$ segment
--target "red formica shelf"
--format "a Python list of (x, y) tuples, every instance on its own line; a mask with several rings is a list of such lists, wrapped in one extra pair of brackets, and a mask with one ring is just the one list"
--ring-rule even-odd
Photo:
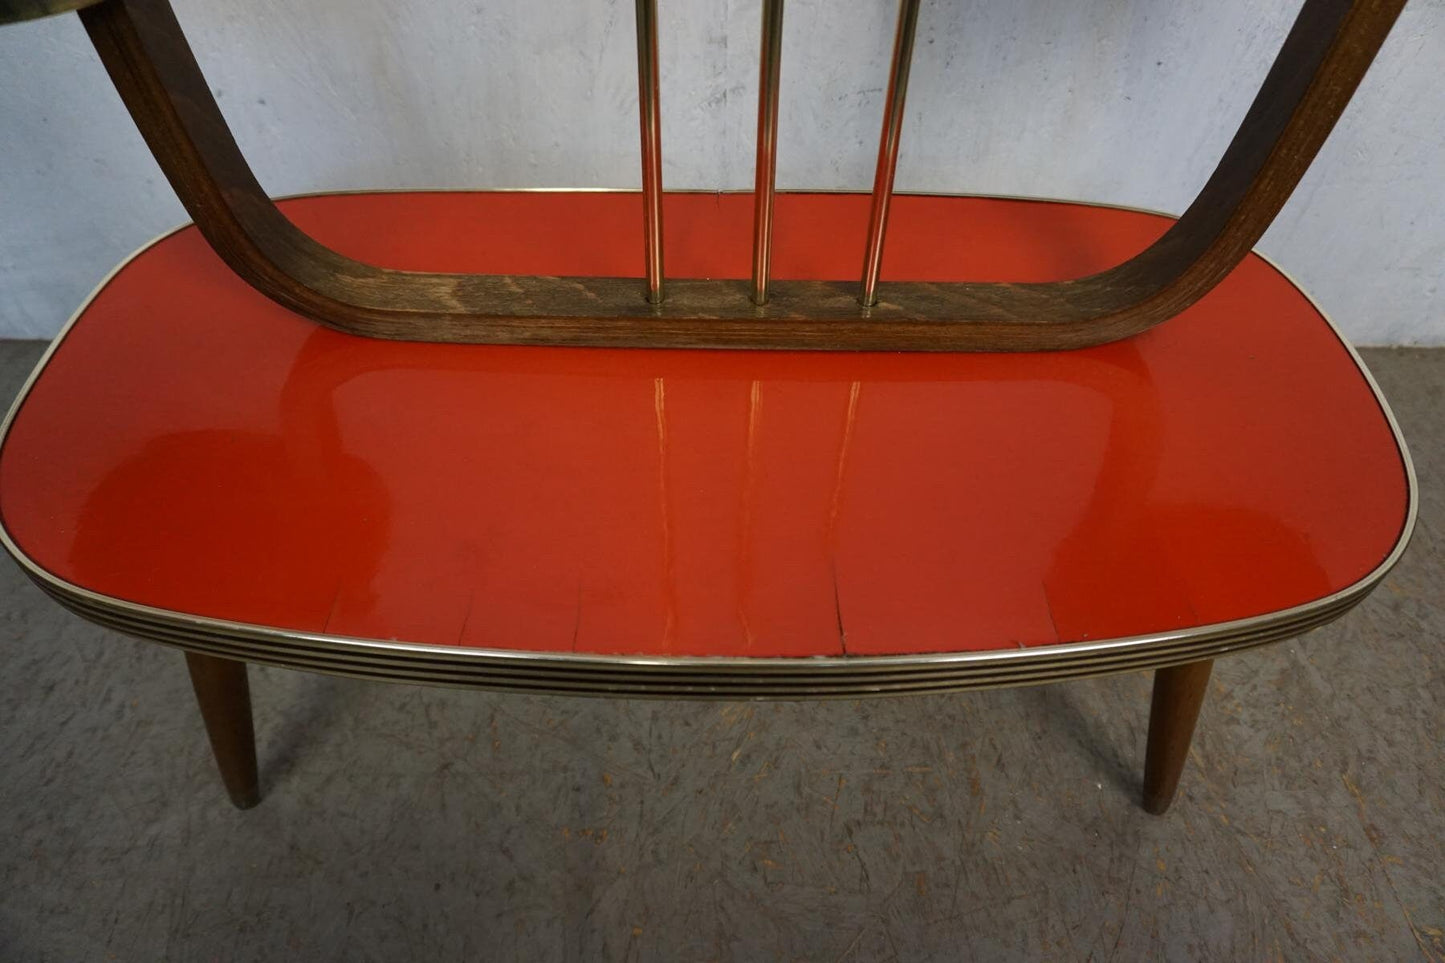
[[(191, 228), (158, 242), (122, 269), (82, 312), (24, 401), (0, 450), (0, 518), (17, 547), (45, 573), (93, 592), (161, 609), (299, 632), (452, 646), (595, 654), (761, 656), (886, 655), (1024, 648), (1141, 635), (1264, 615), (1332, 595), (1366, 578), (1400, 540), (1410, 495), (1393, 429), (1350, 353), (1308, 299), (1266, 261), (1252, 256), (1196, 307), (1135, 339), (1057, 354), (846, 354), (503, 347), (371, 341), (327, 330), (268, 301), (230, 273)], [(297, 224), (346, 254), (389, 267), (458, 272), (641, 275), (641, 217), (637, 195), (595, 192), (333, 194), (282, 203)], [(1063, 203), (899, 196), (891, 219), (885, 279), (1056, 280), (1098, 271), (1142, 249), (1171, 223), (1163, 216)], [(775, 278), (855, 277), (861, 263), (867, 197), (784, 194), (777, 199)], [(745, 277), (749, 267), (750, 195), (680, 194), (666, 198), (666, 265), (671, 276)]]

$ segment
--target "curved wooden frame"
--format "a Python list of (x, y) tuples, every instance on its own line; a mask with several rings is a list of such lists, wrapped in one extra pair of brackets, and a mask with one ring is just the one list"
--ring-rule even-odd
[[(1029, 284), (894, 282), (881, 284), (876, 307), (860, 307), (853, 282), (776, 281), (764, 306), (753, 303), (746, 280), (670, 280), (666, 302), (649, 304), (637, 279), (437, 274), (388, 270), (350, 259), (314, 241), (280, 213), (259, 185), (229, 131), (167, 0), (99, 0), (79, 11), (86, 29), (151, 150), (207, 241), (237, 274), (271, 299), (320, 323), (355, 334), (401, 340), (528, 344), (841, 350), (954, 350), (1005, 351), (1070, 349), (1119, 340), (1171, 318), (1205, 295), (1249, 252), (1285, 202), (1342, 112), (1404, 4), (1404, 0), (1307, 0), (1266, 79), (1213, 176), (1175, 225), (1144, 252), (1107, 271), (1071, 281)], [(74, 8), (77, 0), (0, 0), (0, 21)]]

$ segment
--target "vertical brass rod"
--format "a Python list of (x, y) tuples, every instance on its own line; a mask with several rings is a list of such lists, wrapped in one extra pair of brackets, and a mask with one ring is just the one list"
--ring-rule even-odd
[(865, 307), (877, 304), (877, 285), (881, 266), (888, 215), (891, 203), (912, 53), (921, 0), (901, 0), (885, 106), (872, 197), (872, 203), (860, 290), (859, 300)]
[(663, 299), (663, 255), (662, 172), (659, 73), (656, 0), (636, 0), (636, 19), (643, 200), (644, 208), (644, 235), (646, 270), (646, 297), (649, 302), (660, 303)]
[(781, 64), (784, 0), (763, 0), (755, 180), (754, 238), (752, 273), (754, 302), (761, 305), (767, 302), (771, 259), (776, 165), (777, 131)]

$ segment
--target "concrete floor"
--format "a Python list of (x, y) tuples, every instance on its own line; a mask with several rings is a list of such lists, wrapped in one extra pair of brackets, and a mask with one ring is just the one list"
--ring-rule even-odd
[[(1445, 395), (1445, 349), (1366, 352), (1406, 431), (1423, 487), (1419, 527), (1405, 560), (1361, 608), (1308, 637), (1220, 661), (1178, 802), (1166, 818), (1149, 817), (1136, 806), (1150, 679), (1140, 674), (1021, 690), (866, 702), (734, 704), (583, 700), (392, 686), (267, 669), (252, 670), (265, 802), (243, 814), (225, 802), (177, 653), (87, 625), (45, 598), (6, 563), (0, 574), (0, 960), (761, 960), (1306, 959), (1445, 960)], [(0, 344), (0, 395), (10, 398), (40, 352), (39, 344)]]

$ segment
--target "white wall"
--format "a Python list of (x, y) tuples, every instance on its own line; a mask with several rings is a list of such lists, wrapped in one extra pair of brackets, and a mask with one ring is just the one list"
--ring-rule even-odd
[[(265, 187), (274, 194), (367, 187), (637, 186), (633, 16), (629, 0), (173, 0), (221, 106)], [(1212, 169), (1299, 7), (1293, 0), (924, 0), (898, 180), (898, 189), (1044, 195), (1181, 211)], [(1298, 277), (1357, 342), (1445, 344), (1445, 3), (1412, 0), (1342, 122), (1261, 247)], [(73, 15), (0, 28), (0, 336), (48, 337), (114, 262), (185, 216), (117, 99)], [(787, 10), (778, 186), (868, 189), (895, 11), (893, 0), (791, 0)], [(665, 183), (672, 188), (745, 188), (751, 186), (759, 0), (661, 0)]]

